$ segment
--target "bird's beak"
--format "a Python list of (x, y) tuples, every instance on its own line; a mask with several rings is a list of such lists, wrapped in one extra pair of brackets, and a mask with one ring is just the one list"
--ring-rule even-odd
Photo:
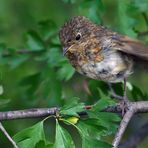
[(63, 56), (65, 56), (65, 55), (69, 49), (70, 48), (63, 48)]

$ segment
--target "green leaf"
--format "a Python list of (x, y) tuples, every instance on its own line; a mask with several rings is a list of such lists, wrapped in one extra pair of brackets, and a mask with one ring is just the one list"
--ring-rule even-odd
[(16, 68), (22, 64), (24, 62), (28, 60), (29, 56), (30, 55), (16, 55), (12, 57), (8, 57), (7, 59), (7, 63), (11, 66), (12, 69)]
[(100, 15), (104, 10), (104, 7), (102, 1), (100, 0), (90, 1), (92, 0), (85, 0), (87, 1), (82, 1), (79, 6), (79, 11), (89, 18), (94, 22), (100, 24), (102, 21)]
[(96, 147), (101, 148), (112, 148), (113, 146), (112, 145), (102, 141), (94, 139), (90, 137), (82, 137), (82, 148), (98, 148)]
[(133, 98), (137, 101), (138, 100), (142, 100), (140, 99), (138, 98), (142, 98), (144, 101), (144, 99), (147, 100), (148, 94), (143, 92), (140, 88), (134, 85), (131, 86), (133, 86), (133, 90), (131, 92)]
[(137, 0), (132, 0), (131, 3), (133, 5), (141, 12), (148, 11), (148, 1), (146, 0), (139, 0), (141, 1)]
[(84, 106), (85, 108), (84, 103), (80, 103), (78, 102), (79, 98), (73, 97), (75, 98), (70, 99), (70, 101), (65, 105), (61, 108), (60, 113), (64, 115), (78, 116), (78, 112), (80, 112), (84, 111)]
[(38, 24), (39, 26), (39, 30), (42, 37), (44, 41), (51, 40), (49, 39), (53, 38), (54, 35), (57, 35), (56, 30), (57, 32), (57, 28), (55, 23), (51, 20), (42, 20), (44, 21), (40, 21)]
[(61, 80), (64, 80), (65, 78), (66, 81), (70, 79), (73, 75), (75, 71), (73, 67), (68, 63), (64, 64), (59, 68), (59, 69), (57, 73), (58, 74), (58, 78)]
[(44, 43), (40, 37), (37, 32), (33, 31), (28, 31), (27, 35), (26, 36), (26, 43), (28, 48), (33, 51), (37, 51), (44, 50), (44, 48), (45, 50)]
[[(102, 110), (106, 108), (107, 107), (113, 105), (111, 106), (115, 105), (115, 102), (108, 97), (107, 99), (107, 97), (103, 95), (103, 92), (102, 94), (103, 98), (102, 96), (103, 99), (101, 99), (96, 103), (95, 104), (92, 108), (91, 111), (97, 111), (97, 112)], [(106, 98), (105, 99), (105, 97), (106, 97)]]
[(102, 136), (105, 135), (103, 136), (109, 135), (116, 132), (117, 128), (117, 126), (116, 122), (119, 122), (120, 120), (119, 116), (117, 114), (113, 113), (99, 112), (101, 111), (106, 108), (106, 107), (115, 105), (115, 101), (114, 103), (111, 99), (101, 99), (92, 107), (93, 108), (87, 111), (89, 118), (94, 118), (98, 119), (98, 123), (102, 126), (106, 128), (107, 129), (102, 132)]
[(92, 110), (88, 111), (87, 112), (90, 118), (94, 118), (98, 119), (98, 123), (102, 126), (106, 128), (107, 129), (102, 132), (102, 136), (105, 136), (110, 135), (116, 132), (117, 131), (117, 127), (118, 127), (116, 123), (120, 121), (121, 120), (119, 116), (117, 114), (113, 113), (102, 112), (96, 111), (90, 111)]
[(90, 91), (89, 98), (93, 99), (96, 98), (97, 102), (99, 98), (103, 98), (102, 97), (101, 94), (102, 96), (101, 92), (107, 96), (109, 94), (108, 91), (109, 91), (108, 86), (105, 82), (98, 81), (94, 80), (90, 80), (88, 83), (88, 86)]
[(41, 141), (45, 141), (45, 138), (43, 126), (43, 121), (40, 122), (31, 127), (24, 129), (16, 134), (13, 138), (16, 142), (18, 144), (19, 148), (31, 148), (35, 147), (37, 143)]
[(72, 139), (70, 135), (67, 131), (67, 130), (60, 126), (58, 122), (58, 120), (56, 120), (56, 134), (54, 148), (74, 148), (74, 144)]
[(49, 49), (45, 56), (46, 56), (46, 58), (48, 62), (48, 64), (51, 68), (58, 67), (57, 74), (57, 78), (60, 80), (66, 80), (66, 81), (70, 79), (73, 75), (75, 71), (73, 67), (71, 66), (66, 58), (62, 56), (62, 53), (61, 53), (59, 48), (55, 47), (53, 47)]
[(63, 63), (64, 62), (65, 63), (67, 61), (65, 57), (62, 56), (62, 52), (60, 52), (60, 49), (56, 47), (51, 47), (53, 48), (49, 48), (48, 51), (45, 56), (46, 56), (47, 60), (48, 63), (51, 68), (56, 67), (60, 67)]
[(81, 132), (79, 133), (83, 136), (88, 136), (93, 137), (99, 139), (101, 136), (103, 132), (104, 134), (104, 130), (106, 130), (106, 129), (105, 127), (101, 125), (99, 120), (95, 118), (87, 118), (89, 119), (78, 120), (80, 121), (76, 124), (78, 128), (79, 128)]
[(132, 37), (136, 37), (136, 34), (133, 30), (134, 25), (135, 27), (134, 20), (134, 19), (129, 16), (127, 11), (128, 9), (129, 2), (127, 1), (119, 0), (118, 3), (118, 22), (120, 23), (119, 27), (120, 25), (120, 30), (121, 32), (126, 34)]
[(53, 144), (49, 143), (50, 142), (46, 143), (48, 142), (45, 143), (45, 141), (40, 141), (40, 142), (36, 144), (35, 148), (53, 148)]
[[(41, 73), (39, 72), (37, 73), (35, 73), (31, 75), (28, 75), (20, 81), (19, 85), (26, 88), (26, 92), (25, 93), (30, 95), (30, 98), (34, 98), (33, 97), (37, 90), (39, 86), (41, 79)], [(36, 97), (35, 98), (36, 100)]]
[(62, 95), (62, 86), (61, 82), (57, 79), (56, 75), (55, 70), (47, 66), (42, 72), (41, 79), (42, 77), (42, 81), (41, 83), (37, 94), (40, 94), (38, 95), (42, 94), (43, 97), (48, 99), (48, 102), (50, 106), (52, 105), (56, 105), (60, 104), (61, 99), (60, 99)]

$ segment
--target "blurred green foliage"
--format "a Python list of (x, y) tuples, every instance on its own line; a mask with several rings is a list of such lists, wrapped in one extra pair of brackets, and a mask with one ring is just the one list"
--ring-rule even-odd
[[(38, 122), (35, 119), (22, 121), (10, 121), (4, 122), (4, 124), (11, 135), (17, 134), (13, 137), (19, 144), (21, 148), (24, 145), (38, 148), (42, 147), (73, 147), (74, 143), (77, 147), (81, 146), (85, 148), (90, 147), (110, 147), (111, 135), (115, 133), (117, 128), (117, 123), (120, 119), (116, 114), (110, 113), (101, 113), (100, 110), (114, 103), (109, 97), (110, 92), (106, 83), (94, 80), (91, 80), (76, 73), (67, 60), (62, 54), (62, 49), (58, 37), (58, 33), (62, 24), (72, 16), (81, 15), (87, 16), (89, 18), (94, 22), (108, 27), (123, 34), (139, 39), (143, 42), (148, 43), (148, 36), (141, 35), (141, 32), (148, 31), (148, 0), (114, 0), (110, 1), (104, 0), (57, 0), (53, 1), (49, 0), (38, 1), (32, 0), (28, 1), (22, 0), (14, 0), (10, 1), (6, 0), (1, 0), (0, 3), (0, 73), (0, 101), (1, 111), (12, 110), (36, 107), (42, 107), (61, 106), (60, 120), (56, 120), (56, 124), (53, 120), (46, 121), (55, 123), (55, 133), (49, 131), (54, 125), (46, 126), (43, 130), (43, 125), (45, 120)], [(135, 84), (130, 87), (129, 95), (136, 100), (139, 100), (148, 98), (148, 94), (147, 90), (148, 86), (148, 79), (146, 73), (138, 73), (138, 82), (136, 76), (136, 74), (130, 78), (131, 82)], [(85, 104), (95, 104), (94, 108), (88, 112), (88, 118), (80, 119), (77, 113), (83, 111), (84, 103), (80, 103), (76, 97), (81, 98), (81, 102), (85, 102)], [(82, 140), (78, 143), (74, 142), (77, 138), (74, 136), (70, 137), (72, 132), (69, 130), (73, 127), (76, 129)], [(4, 147), (11, 147), (11, 144), (0, 134), (2, 140), (0, 144)], [(122, 96), (122, 84), (115, 84), (114, 89)], [(141, 122), (145, 122), (144, 118)], [(64, 123), (64, 127), (60, 126)], [(146, 144), (142, 144), (144, 148)], [(106, 138), (108, 140), (104, 142)], [(71, 116), (73, 120), (71, 121)], [(33, 125), (36, 121), (37, 123)]]

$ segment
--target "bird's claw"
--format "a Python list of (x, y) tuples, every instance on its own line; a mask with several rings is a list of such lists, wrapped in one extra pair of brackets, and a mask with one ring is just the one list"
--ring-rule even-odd
[(129, 102), (127, 98), (125, 99), (124, 97), (124, 99), (120, 101), (119, 106), (121, 110), (122, 117), (123, 117), (129, 108)]

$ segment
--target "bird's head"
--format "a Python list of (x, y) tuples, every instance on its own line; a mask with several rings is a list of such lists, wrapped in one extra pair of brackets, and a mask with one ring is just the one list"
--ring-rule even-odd
[(59, 33), (59, 37), (62, 45), (63, 47), (63, 54), (66, 55), (68, 51), (72, 53), (76, 51), (79, 52), (79, 50), (83, 49), (86, 43), (87, 45), (89, 40), (90, 39), (87, 39), (94, 35), (93, 34), (94, 28), (97, 26), (94, 24), (85, 17), (81, 16), (76, 16), (72, 18), (69, 21), (64, 24)]

